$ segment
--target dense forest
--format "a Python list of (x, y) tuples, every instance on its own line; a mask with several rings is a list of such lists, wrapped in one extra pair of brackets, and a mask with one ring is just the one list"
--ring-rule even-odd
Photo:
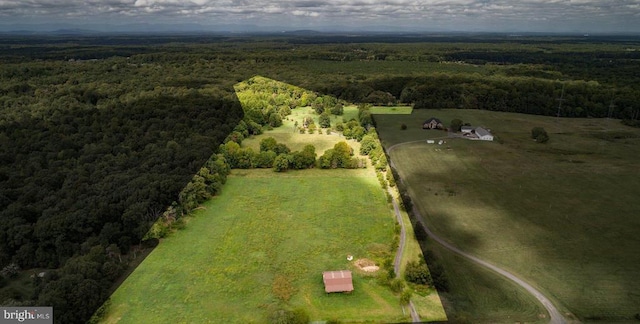
[[(619, 38), (603, 39), (535, 37), (388, 37), (387, 42), (379, 37), (234, 37), (201, 35), (193, 36), (137, 36), (71, 37), (0, 36), (0, 283), (0, 305), (54, 305), (56, 320), (65, 323), (86, 323), (138, 251), (149, 243), (142, 240), (156, 219), (189, 211), (195, 203), (219, 191), (231, 165), (238, 168), (237, 156), (224, 149), (265, 128), (277, 126), (278, 119), (286, 115), (285, 106), (303, 104), (302, 91), (297, 103), (279, 103), (277, 94), (245, 115), (232, 86), (258, 73), (312, 90), (306, 103), (312, 106), (318, 97), (332, 103), (321, 108), (339, 115), (338, 100), (384, 105), (402, 103), (421, 108), (484, 109), (566, 117), (608, 117), (624, 119), (626, 124), (635, 125), (640, 114), (640, 39)], [(263, 165), (273, 167), (275, 155), (256, 151), (251, 163), (255, 168), (260, 152), (268, 160)], [(355, 136), (366, 141), (361, 120), (351, 126)], [(297, 153), (302, 162), (305, 152)]]

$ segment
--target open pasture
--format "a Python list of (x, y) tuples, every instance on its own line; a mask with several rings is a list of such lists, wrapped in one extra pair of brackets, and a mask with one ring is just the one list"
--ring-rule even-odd
[[(378, 285), (375, 278), (355, 273), (353, 294), (325, 294), (322, 282), (322, 270), (354, 269), (346, 255), (375, 260), (381, 246), (389, 246), (394, 234), (394, 219), (376, 179), (369, 170), (307, 170), (274, 175), (272, 170), (236, 170), (220, 195), (207, 202), (190, 220), (186, 229), (175, 233), (160, 244), (112, 296), (112, 305), (105, 322), (114, 323), (170, 322), (175, 323), (197, 322), (201, 323), (214, 322), (237, 323), (264, 322), (271, 311), (279, 307), (304, 309), (313, 320), (375, 321), (390, 322), (406, 320), (396, 296), (386, 287)], [(287, 304), (276, 298), (272, 289), (277, 276), (286, 277), (294, 292)]]
[[(640, 269), (639, 241), (637, 231), (640, 226), (640, 207), (637, 203), (637, 194), (640, 190), (640, 175), (637, 170), (640, 153), (640, 130), (621, 125), (618, 120), (598, 119), (570, 119), (468, 110), (415, 110), (412, 115), (376, 115), (377, 128), (386, 147), (408, 141), (416, 142), (396, 147), (390, 155), (427, 223), (436, 233), (463, 249), (519, 275), (547, 294), (568, 314), (582, 320), (603, 320), (612, 321), (631, 320), (640, 310), (640, 284), (637, 280)], [(458, 267), (470, 267), (464, 261), (445, 255), (443, 261), (453, 286), (452, 292), (443, 296), (453, 301), (468, 300), (449, 305), (454, 312), (476, 316), (482, 313), (483, 290), (478, 280), (470, 280)], [(445, 145), (428, 145), (424, 139), (442, 136), (447, 132), (420, 130), (421, 123), (430, 117), (440, 118), (446, 126), (454, 118), (489, 128), (500, 141), (488, 142), (449, 139)], [(530, 137), (530, 129), (536, 126), (545, 127), (551, 139), (547, 144), (536, 143)], [(505, 303), (505, 307), (518, 314), (518, 307)], [(402, 123), (409, 125), (407, 131), (399, 130)], [(497, 286), (507, 287), (509, 282)]]
[(374, 106), (370, 108), (370, 110), (372, 114), (393, 114), (408, 115), (412, 113), (413, 107), (409, 106)]

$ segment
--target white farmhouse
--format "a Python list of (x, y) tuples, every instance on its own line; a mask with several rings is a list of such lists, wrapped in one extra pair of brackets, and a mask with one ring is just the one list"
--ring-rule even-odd
[(477, 127), (475, 130), (475, 133), (479, 140), (492, 141), (493, 141), (494, 138), (492, 134), (487, 130), (481, 127)]

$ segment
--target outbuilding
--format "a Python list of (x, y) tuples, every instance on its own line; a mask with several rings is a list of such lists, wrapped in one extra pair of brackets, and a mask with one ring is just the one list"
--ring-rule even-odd
[(325, 287), (326, 293), (341, 292), (351, 292), (355, 289), (353, 287), (352, 276), (351, 271), (347, 270), (340, 270), (338, 271), (329, 271), (323, 272), (323, 280)]
[(475, 130), (475, 133), (479, 140), (492, 141), (493, 141), (494, 137), (493, 136), (488, 130), (481, 127), (477, 127)]

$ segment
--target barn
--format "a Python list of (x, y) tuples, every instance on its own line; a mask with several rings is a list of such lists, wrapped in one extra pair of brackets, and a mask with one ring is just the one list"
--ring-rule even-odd
[(443, 129), (444, 127), (441, 121), (438, 119), (434, 117), (432, 117), (424, 122), (422, 128), (425, 129)]
[(347, 270), (341, 270), (337, 271), (329, 271), (323, 272), (323, 279), (326, 293), (341, 292), (350, 292), (354, 290), (353, 286), (352, 277), (351, 271)]
[(493, 141), (494, 137), (493, 136), (488, 130), (481, 127), (477, 127), (475, 130), (475, 133), (478, 138), (478, 139), (488, 141)]

